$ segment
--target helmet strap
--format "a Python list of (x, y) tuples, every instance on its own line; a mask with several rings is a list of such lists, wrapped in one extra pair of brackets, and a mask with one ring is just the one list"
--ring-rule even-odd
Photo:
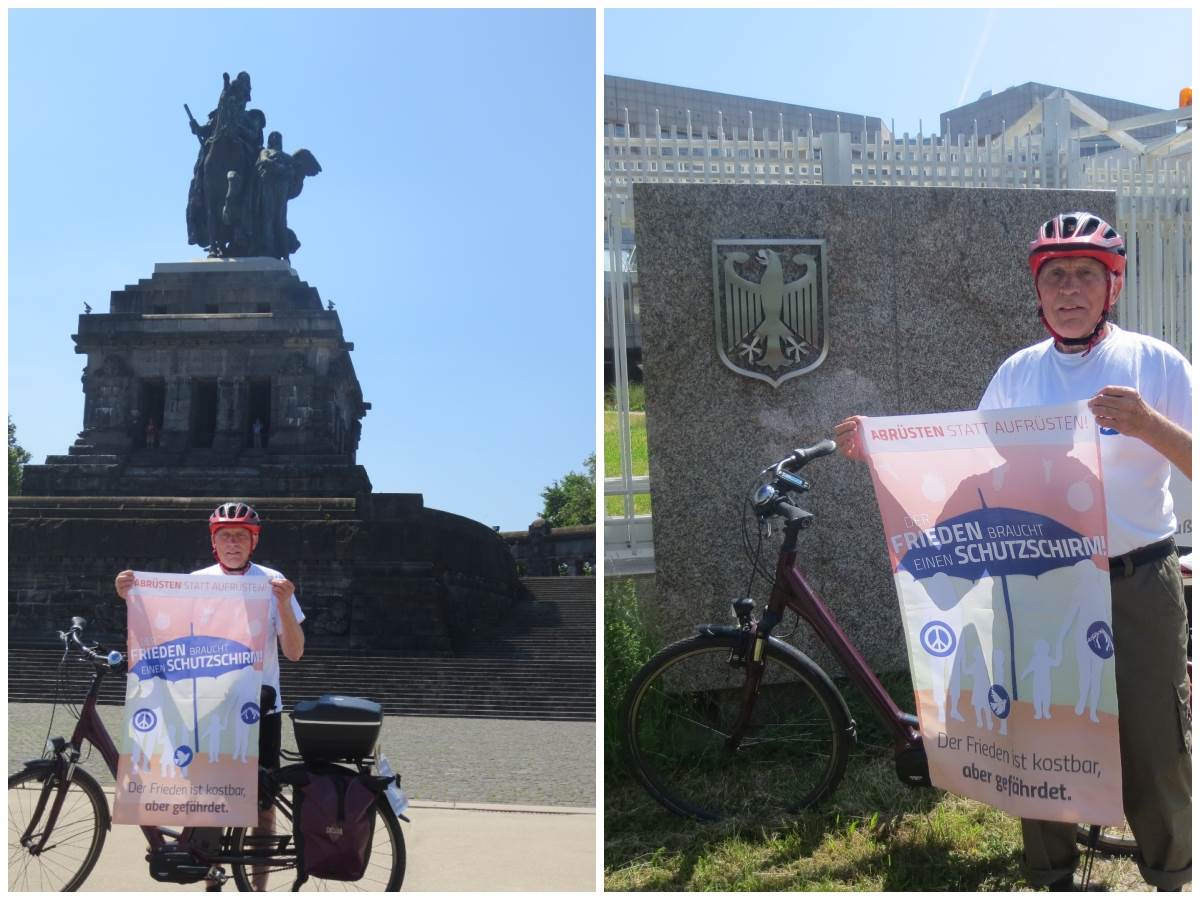
[(1039, 304), (1038, 315), (1044, 327), (1056, 342), (1071, 347), (1086, 346), (1083, 356), (1087, 355), (1095, 344), (1102, 338), (1108, 319), (1109, 305), (1105, 307), (1095, 327), (1091, 333), (1083, 337), (1077, 338), (1068, 338), (1057, 333), (1050, 325), (1046, 319), (1043, 309)]

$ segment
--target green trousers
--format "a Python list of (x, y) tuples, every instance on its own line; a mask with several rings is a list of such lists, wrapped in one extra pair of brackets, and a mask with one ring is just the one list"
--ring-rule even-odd
[[(1139, 566), (1131, 575), (1112, 578), (1112, 611), (1124, 812), (1139, 846), (1138, 864), (1144, 880), (1159, 889), (1175, 889), (1191, 880), (1191, 744), (1186, 665), (1187, 621), (1177, 555)], [(1024, 857), (1032, 885), (1046, 885), (1073, 873), (1079, 856), (1073, 824), (1023, 819)]]

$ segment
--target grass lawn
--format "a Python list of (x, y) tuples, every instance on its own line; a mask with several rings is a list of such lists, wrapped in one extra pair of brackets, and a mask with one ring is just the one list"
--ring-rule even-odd
[[(983, 804), (929, 788), (908, 789), (896, 779), (890, 759), (861, 753), (852, 756), (846, 779), (822, 808), (789, 821), (700, 824), (676, 817), (660, 808), (628, 777), (605, 778), (605, 889), (610, 891), (773, 890), (843, 891), (1030, 891), (1021, 867), (1021, 840), (1018, 820)], [(1133, 860), (1096, 856), (1091, 881), (1113, 890), (1147, 891)]]
[[(608, 754), (605, 769), (605, 889), (614, 891), (771, 890), (841, 891), (1031, 891), (1022, 868), (1019, 820), (981, 803), (929, 788), (908, 788), (898, 781), (884, 734), (850, 689), (846, 694), (860, 728), (859, 746), (851, 755), (844, 780), (822, 807), (785, 821), (741, 821), (706, 825), (677, 817), (659, 807)], [(1096, 856), (1091, 883), (1106, 885), (1109, 890), (1147, 891), (1133, 860)], [(905, 687), (888, 684), (894, 697), (905, 697)]]
[[(629, 415), (632, 459), (632, 471), (634, 475), (648, 475), (648, 456), (646, 436), (645, 413), (631, 411)], [(604, 443), (604, 477), (620, 477), (620, 440), (618, 434), (618, 412), (605, 410)], [(607, 496), (605, 500), (606, 516), (623, 516), (623, 498), (619, 496)], [(639, 494), (634, 497), (635, 515), (650, 515), (650, 495)]]

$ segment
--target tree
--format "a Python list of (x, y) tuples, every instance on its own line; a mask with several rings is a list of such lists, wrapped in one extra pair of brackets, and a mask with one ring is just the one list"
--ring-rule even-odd
[(8, 420), (8, 474), (9, 496), (21, 495), (22, 473), (22, 468), (31, 458), (31, 454), (24, 450), (16, 441), (16, 427), (10, 416)]
[(594, 453), (585, 460), (586, 474), (574, 471), (568, 472), (562, 479), (557, 480), (542, 492), (544, 506), (541, 516), (552, 527), (595, 524), (596, 484), (596, 457)]

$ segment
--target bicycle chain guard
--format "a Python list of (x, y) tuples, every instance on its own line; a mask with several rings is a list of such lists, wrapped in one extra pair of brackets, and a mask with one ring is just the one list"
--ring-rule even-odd
[(190, 851), (176, 849), (173, 845), (160, 850), (148, 852), (147, 857), (151, 877), (156, 881), (181, 884), (189, 884), (203, 880), (211, 868), (208, 864), (199, 862)]

